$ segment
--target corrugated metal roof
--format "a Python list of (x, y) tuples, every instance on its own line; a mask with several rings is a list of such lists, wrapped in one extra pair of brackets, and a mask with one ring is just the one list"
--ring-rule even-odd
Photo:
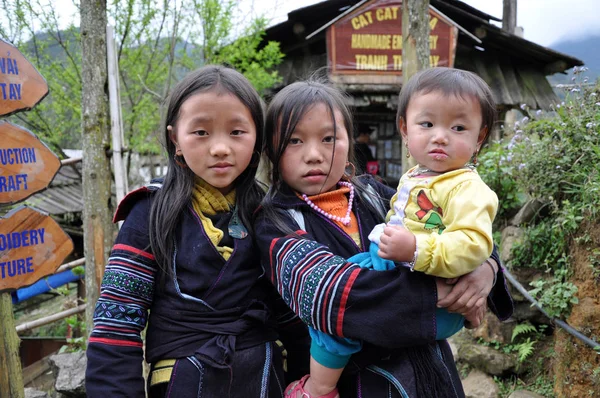
[[(479, 75), (490, 85), (496, 102), (501, 106), (510, 107), (516, 107), (526, 103), (531, 109), (541, 109), (550, 110), (559, 100), (548, 81), (542, 73), (531, 65), (516, 65), (492, 52), (469, 51), (467, 56), (457, 56), (455, 67), (471, 71)], [(457, 50), (459, 54), (462, 50), (460, 46)]]
[(37, 193), (25, 201), (26, 204), (34, 207), (51, 215), (59, 215), (67, 213), (75, 213), (83, 211), (83, 195), (81, 177), (81, 160), (77, 162), (62, 166), (48, 187), (43, 191)]

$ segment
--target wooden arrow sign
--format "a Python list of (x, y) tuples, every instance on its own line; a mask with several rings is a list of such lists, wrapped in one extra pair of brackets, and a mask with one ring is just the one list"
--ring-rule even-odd
[(34, 193), (46, 188), (59, 170), (61, 163), (57, 156), (31, 132), (19, 126), (6, 122), (0, 122), (0, 204), (15, 203), (28, 197)]
[(8, 213), (4, 218), (0, 218), (0, 291), (28, 286), (48, 275), (53, 274), (63, 261), (73, 250), (73, 243), (71, 239), (51, 217), (30, 207), (22, 206)]
[(48, 86), (45, 80), (34, 67), (21, 53), (18, 49), (7, 42), (0, 39), (0, 116), (5, 116), (19, 111), (31, 109), (47, 95), (48, 91)]

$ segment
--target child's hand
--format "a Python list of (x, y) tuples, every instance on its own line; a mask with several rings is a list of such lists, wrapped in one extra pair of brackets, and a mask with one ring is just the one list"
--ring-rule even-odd
[(464, 315), (479, 308), (485, 307), (487, 298), (492, 288), (494, 277), (492, 268), (487, 264), (484, 263), (470, 273), (462, 276), (454, 286), (451, 293), (439, 300), (437, 304), (441, 308), (447, 308), (448, 311), (460, 313)]
[(398, 262), (409, 262), (413, 260), (416, 244), (416, 239), (413, 233), (409, 231), (405, 228), (400, 226), (386, 226), (380, 238), (380, 241), (378, 255), (382, 258), (392, 260)]

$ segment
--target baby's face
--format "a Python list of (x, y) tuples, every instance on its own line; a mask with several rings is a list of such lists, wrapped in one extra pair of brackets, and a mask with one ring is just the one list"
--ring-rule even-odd
[(434, 91), (426, 94), (416, 93), (410, 100), (406, 114), (406, 120), (401, 120), (399, 128), (404, 140), (407, 140), (410, 154), (414, 157), (418, 164), (437, 172), (445, 172), (460, 168), (466, 165), (479, 148), (487, 130), (482, 127), (482, 114), (480, 105), (476, 98), (472, 97), (446, 96), (442, 92)]

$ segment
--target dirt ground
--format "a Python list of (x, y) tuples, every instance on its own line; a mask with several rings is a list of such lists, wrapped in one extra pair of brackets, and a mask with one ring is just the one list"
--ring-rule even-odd
[[(585, 335), (598, 342), (600, 337), (600, 254), (598, 258), (598, 262), (595, 273), (590, 257), (595, 249), (600, 249), (600, 230), (596, 224), (586, 223), (581, 226), (579, 235), (589, 235), (589, 242), (580, 244), (573, 241), (571, 248), (571, 253), (574, 266), (571, 281), (577, 285), (579, 304), (574, 306), (567, 323)], [(555, 392), (557, 397), (581, 398), (600, 397), (600, 352), (596, 352), (589, 346), (557, 327), (555, 334), (555, 349), (556, 355), (554, 363), (555, 385)]]

